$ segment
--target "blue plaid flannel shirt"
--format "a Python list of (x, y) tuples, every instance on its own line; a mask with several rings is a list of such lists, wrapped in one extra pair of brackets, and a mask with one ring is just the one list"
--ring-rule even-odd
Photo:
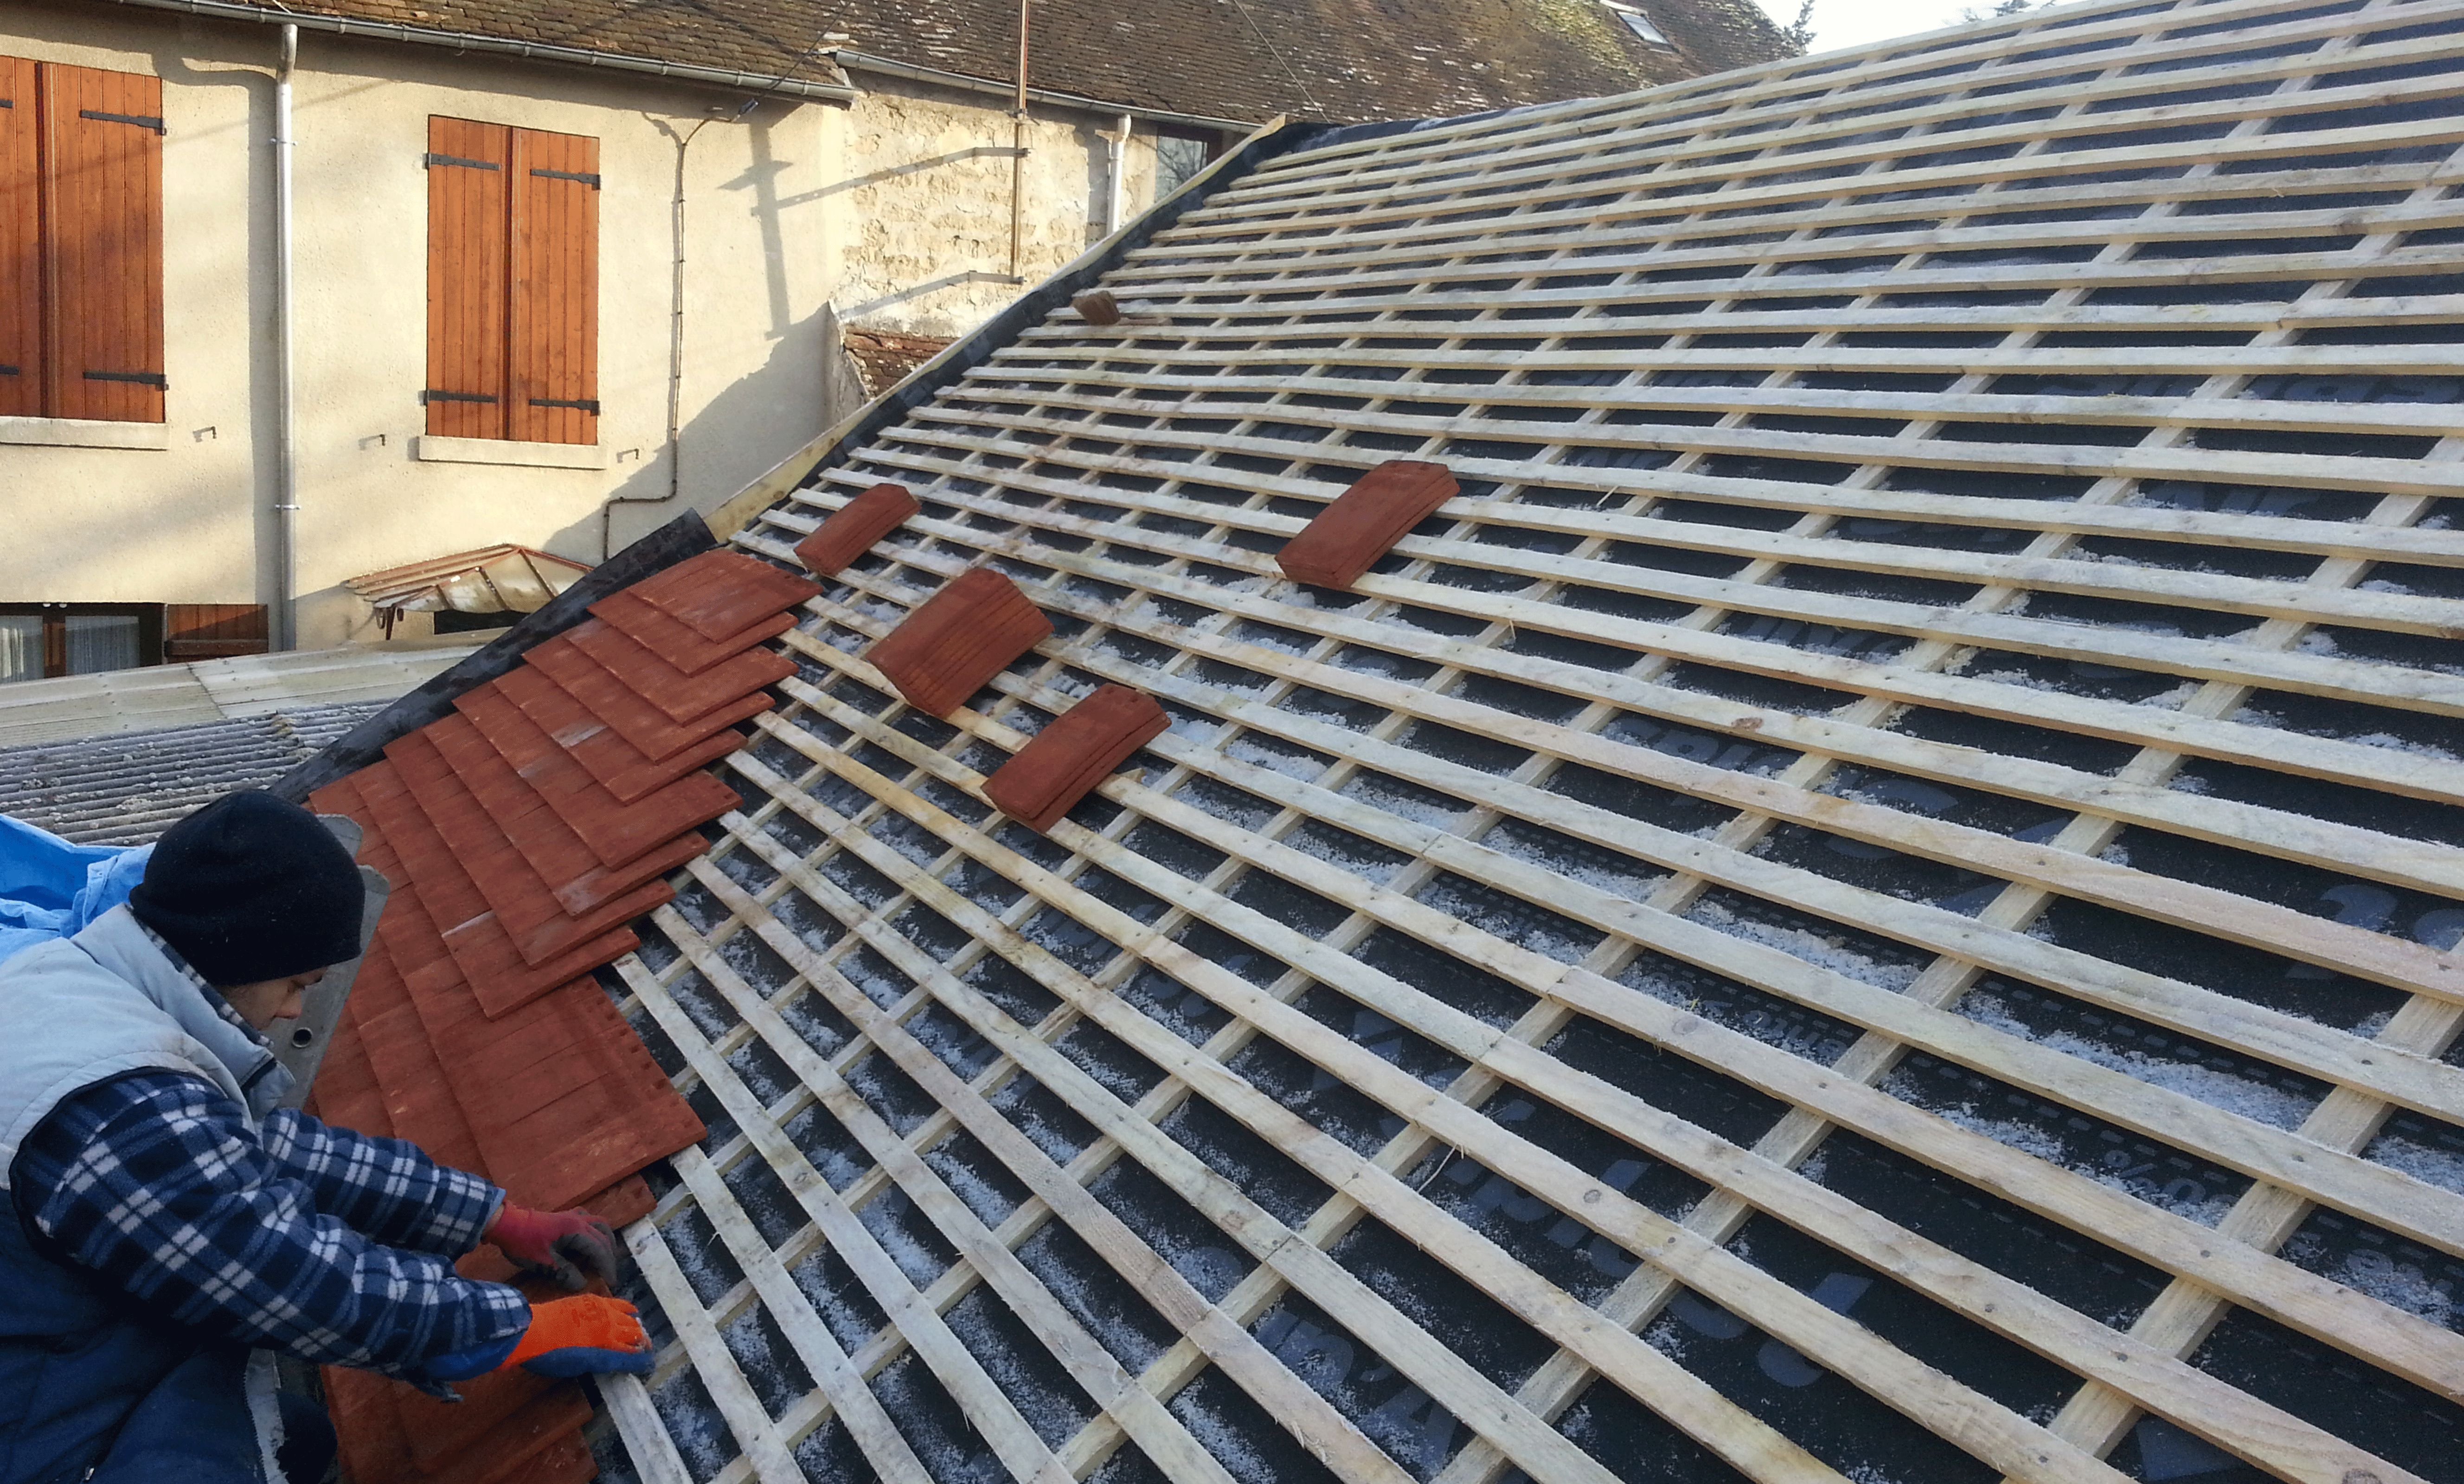
[(209, 1081), (187, 1074), (145, 1071), (87, 1087), (63, 1100), (23, 1146), (13, 1171), (16, 1204), (59, 1254), (163, 1316), (224, 1340), (282, 1350), (306, 1361), (364, 1368), (433, 1387), (425, 1362), (517, 1337), (529, 1323), (529, 1306), (515, 1288), (460, 1278), (451, 1261), (476, 1244), (500, 1195), (486, 1180), (434, 1164), (411, 1143), (333, 1128), (294, 1110), (275, 1110), (252, 1133), (243, 1109)]

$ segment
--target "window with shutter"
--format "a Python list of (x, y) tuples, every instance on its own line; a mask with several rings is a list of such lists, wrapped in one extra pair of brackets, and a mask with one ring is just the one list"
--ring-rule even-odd
[(158, 603), (0, 603), (0, 682), (85, 674), (159, 665), (165, 660), (165, 606)]
[(591, 138), (432, 117), (426, 163), (429, 181), (429, 382), (422, 393), (429, 434), (573, 444), (597, 442), (597, 141)]
[(162, 197), (162, 91), (159, 77), (0, 57), (0, 414), (148, 423), (165, 420)]

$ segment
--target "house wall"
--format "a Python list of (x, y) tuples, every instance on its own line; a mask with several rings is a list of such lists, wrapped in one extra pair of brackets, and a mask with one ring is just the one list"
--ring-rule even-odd
[[(743, 95), (637, 76), (337, 37), (303, 32), (295, 81), (298, 642), (304, 648), (374, 638), (368, 610), (341, 584), (346, 577), (502, 541), (591, 562), (602, 556), (603, 506), (624, 500), (607, 516), (619, 547), (689, 506), (715, 507), (850, 409), (826, 404), (840, 317), (921, 333), (960, 334), (1021, 291), (1006, 280), (1009, 123), (1001, 99), (870, 77), (856, 104), (764, 102), (739, 115)], [(0, 601), (267, 602), (275, 600), (273, 264), (273, 29), (101, 7), (58, 7), (0, 0), (0, 53), (164, 78), (166, 419), (152, 448), (31, 445), (24, 426), (0, 426), (0, 481), (11, 530), (0, 552)], [(428, 118), (434, 114), (589, 136), (600, 141), (600, 442), (583, 469), (423, 459)], [(1089, 246), (1105, 211), (1105, 120), (1039, 112), (1032, 126), (1025, 276), (1038, 279)], [(680, 459), (666, 435), (678, 143), (685, 140), (686, 359)], [(1152, 136), (1135, 147), (1130, 211), (1150, 204)]]
[[(1012, 127), (1002, 98), (860, 75), (866, 93), (843, 117), (845, 190), (848, 210), (839, 272), (839, 311), (848, 322), (913, 334), (953, 336), (967, 332), (1018, 295), (1022, 286), (1008, 281)], [(1105, 236), (1110, 186), (1107, 137), (1119, 131), (1117, 118), (1038, 107), (1029, 109), (1021, 273), (1031, 283), (1046, 276)], [(1124, 212), (1134, 216), (1155, 203), (1155, 137), (1151, 122), (1134, 121), (1125, 154)]]

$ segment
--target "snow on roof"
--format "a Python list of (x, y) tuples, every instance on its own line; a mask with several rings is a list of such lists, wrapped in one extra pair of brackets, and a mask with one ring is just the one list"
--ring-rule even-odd
[(231, 791), (266, 787), (385, 705), (380, 700), (323, 706), (298, 707), (196, 725), (0, 749), (0, 811), (82, 844), (139, 844), (150, 841), (181, 818)]

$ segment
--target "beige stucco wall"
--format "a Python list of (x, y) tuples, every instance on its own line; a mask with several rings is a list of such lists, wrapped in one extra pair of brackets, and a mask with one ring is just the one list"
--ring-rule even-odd
[[(825, 407), (828, 305), (846, 321), (921, 333), (962, 334), (1022, 291), (1008, 280), (1007, 99), (870, 76), (853, 104), (766, 102), (739, 116), (743, 96), (652, 78), (308, 33), (295, 78), (299, 644), (314, 647), (375, 637), (365, 607), (340, 585), (344, 577), (503, 541), (597, 561), (606, 501), (666, 496), (676, 462), (666, 439), (675, 151), (687, 134), (687, 304), (680, 503), (614, 506), (617, 546), (679, 512), (716, 506), (849, 409)], [(167, 444), (164, 450), (34, 447), (0, 439), (1, 601), (274, 602), (275, 599), (272, 169), (274, 29), (128, 10), (0, 0), (0, 53), (158, 76), (164, 80)], [(427, 177), (420, 164), (431, 114), (593, 136), (601, 142), (599, 363), (603, 469), (426, 462), (413, 455), (424, 424)], [(1037, 109), (1030, 128), (1024, 278), (1037, 282), (1099, 238), (1107, 213), (1109, 117)], [(1140, 123), (1129, 150), (1128, 212), (1153, 203), (1153, 132)]]

